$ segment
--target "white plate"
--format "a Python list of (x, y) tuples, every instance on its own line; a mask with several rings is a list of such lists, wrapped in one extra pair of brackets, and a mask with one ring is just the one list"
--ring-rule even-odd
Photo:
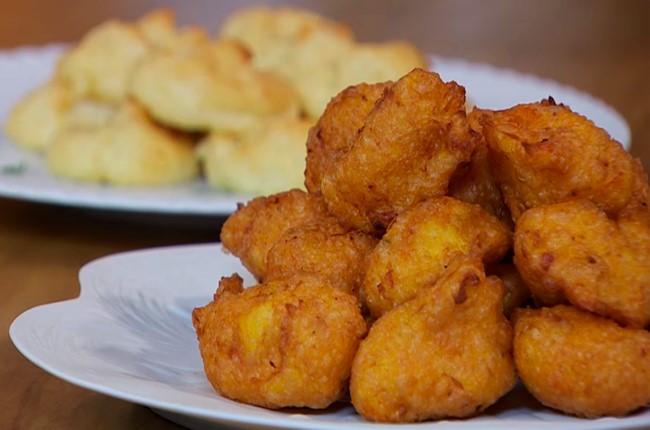
[[(17, 148), (5, 137), (0, 134), (0, 196), (73, 206), (135, 212), (199, 215), (227, 215), (234, 211), (238, 202), (247, 201), (252, 196), (233, 194), (211, 189), (202, 181), (166, 188), (128, 188), (76, 183), (55, 177), (48, 171), (39, 157)], [(629, 149), (630, 133), (627, 123), (617, 112), (598, 99), (565, 85), (512, 71), (460, 60), (432, 57), (433, 67), (446, 81), (454, 80), (465, 87), (472, 103), (479, 107), (493, 109), (503, 109), (519, 103), (538, 101), (549, 96), (591, 119)], [(0, 51), (0, 74), (3, 78), (0, 84), (0, 119), (2, 125), (11, 107), (31, 89), (44, 82), (52, 73), (56, 60), (64, 48), (64, 44), (40, 47), (24, 48), (10, 51)], [(24, 169), (14, 169), (20, 165)]]
[[(30, 360), (50, 373), (79, 386), (115, 397), (151, 407), (162, 415), (191, 428), (215, 428), (223, 424), (242, 428), (359, 429), (381, 429), (392, 426), (367, 423), (346, 404), (320, 412), (303, 410), (272, 411), (231, 401), (215, 394), (205, 377), (191, 320), (191, 309), (209, 302), (221, 276), (239, 272), (248, 284), (253, 282), (236, 259), (223, 253), (218, 245), (198, 245), (144, 250), (104, 257), (85, 266), (80, 272), (81, 294), (77, 299), (37, 307), (22, 314), (10, 326), (10, 336), (17, 348)], [(454, 420), (394, 426), (401, 429), (414, 426), (420, 429), (585, 429), (649, 428), (650, 424), (650, 409), (625, 418), (581, 419), (563, 415), (543, 408), (520, 387), (482, 415), (468, 420)]]

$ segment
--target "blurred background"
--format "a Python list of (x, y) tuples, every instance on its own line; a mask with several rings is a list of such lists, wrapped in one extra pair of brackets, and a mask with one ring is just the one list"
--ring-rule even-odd
[[(238, 8), (256, 3), (287, 4), (305, 7), (349, 25), (361, 41), (408, 40), (426, 52), (443, 56), (455, 57), (507, 67), (553, 79), (588, 92), (602, 99), (619, 111), (631, 125), (633, 136), (633, 153), (638, 154), (641, 146), (650, 140), (650, 86), (646, 83), (650, 72), (650, 2), (646, 0), (567, 0), (524, 1), (514, 0), (364, 0), (239, 1), (183, 0), (113, 0), (101, 2), (62, 0), (56, 2), (31, 0), (2, 0), (0, 19), (0, 48), (42, 44), (57, 41), (75, 41), (92, 27), (109, 18), (132, 20), (155, 8), (170, 7), (176, 10), (181, 25), (199, 24), (215, 33), (226, 16)], [(644, 159), (646, 170), (650, 167), (649, 161)]]

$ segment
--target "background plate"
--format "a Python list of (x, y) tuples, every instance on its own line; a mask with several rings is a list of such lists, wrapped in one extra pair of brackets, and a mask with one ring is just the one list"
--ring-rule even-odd
[(411, 428), (426, 429), (525, 429), (529, 430), (649, 428), (650, 424), (650, 409), (624, 418), (581, 419), (563, 415), (544, 408), (519, 387), (481, 415), (468, 420), (449, 420), (419, 424), (381, 425), (366, 422), (345, 404), (322, 411), (296, 410), (272, 411), (231, 401), (216, 394), (205, 378), (191, 319), (191, 310), (210, 301), (220, 277), (237, 272), (245, 276), (245, 282), (251, 283), (252, 279), (235, 258), (222, 252), (219, 245), (196, 245), (145, 250), (107, 256), (90, 263), (80, 270), (81, 293), (78, 299), (36, 307), (20, 315), (10, 326), (10, 336), (19, 351), (34, 363), (54, 375), (79, 386), (118, 398), (148, 406), (167, 418), (194, 429), (209, 428), (226, 425), (240, 428), (361, 429)]
[[(0, 196), (71, 206), (118, 211), (171, 214), (198, 215), (228, 215), (234, 211), (238, 202), (248, 201), (252, 196), (232, 193), (212, 189), (202, 180), (172, 187), (148, 188), (117, 187), (73, 182), (53, 176), (46, 168), (41, 157), (14, 146), (4, 135), (0, 134)], [(601, 101), (574, 88), (551, 81), (505, 69), (454, 59), (435, 57), (430, 58), (434, 69), (447, 81), (454, 80), (466, 88), (469, 101), (478, 107), (492, 109), (504, 109), (519, 103), (532, 102), (551, 96), (559, 103), (567, 104), (575, 111), (584, 115), (606, 130), (628, 149), (630, 144), (630, 128), (619, 113)], [(50, 45), (41, 47), (24, 48), (8, 51), (0, 51), (0, 75), (3, 79), (0, 83), (0, 120), (3, 124), (13, 105), (30, 90), (47, 80), (52, 73), (56, 60), (65, 47), (64, 45)]]

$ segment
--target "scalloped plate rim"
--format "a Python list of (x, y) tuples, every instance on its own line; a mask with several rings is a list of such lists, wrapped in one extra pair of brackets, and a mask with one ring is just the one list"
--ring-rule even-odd
[[(225, 271), (229, 268), (243, 269), (232, 256), (225, 254), (218, 243), (151, 248), (125, 252), (102, 257), (84, 265), (79, 273), (81, 292), (77, 298), (38, 306), (24, 312), (16, 318), (10, 327), (10, 337), (19, 351), (32, 362), (55, 376), (86, 389), (150, 407), (182, 424), (188, 424), (183, 419), (198, 420), (207, 424), (224, 423), (240, 427), (257, 426), (276, 428), (306, 428), (314, 430), (330, 428), (334, 425), (341, 429), (391, 427), (385, 424), (379, 425), (363, 421), (346, 421), (342, 419), (309, 419), (310, 415), (292, 415), (236, 403), (212, 393), (215, 397), (205, 399), (195, 393), (178, 392), (178, 395), (201, 399), (200, 406), (170, 400), (171, 384), (163, 381), (152, 381), (159, 391), (152, 389), (153, 396), (145, 396), (140, 392), (141, 386), (130, 390), (121, 385), (87, 376), (69, 360), (69, 351), (42, 351), (29, 340), (33, 330), (44, 331), (43, 327), (29, 324), (46, 322), (73, 323), (77, 335), (92, 322), (106, 324), (97, 293), (116, 288), (112, 283), (104, 284), (104, 274), (109, 272), (118, 279), (128, 274), (124, 271), (146, 262), (145, 266), (164, 261), (191, 261), (199, 267), (212, 262), (215, 266), (209, 270), (210, 276), (229, 275)], [(483, 415), (471, 420), (445, 421), (395, 425), (400, 428), (415, 426), (424, 429), (455, 429), (476, 428), (480, 429), (517, 428), (523, 424), (530, 429), (549, 429), (559, 424), (568, 429), (607, 429), (630, 428), (650, 425), (650, 410), (645, 410), (628, 418), (604, 418), (597, 420), (584, 420), (561, 415), (548, 411), (542, 412), (543, 418), (525, 418), (502, 420), (493, 415)], [(152, 294), (156, 293), (171, 294), (167, 299), (187, 296), (188, 290), (181, 291), (169, 285), (159, 290), (151, 286), (133, 285), (133, 295), (140, 292)], [(208, 295), (207, 281), (206, 286), (190, 287), (193, 294)], [(105, 364), (93, 364), (89, 367), (99, 375), (106, 371)], [(166, 264), (160, 276), (166, 279), (176, 269)], [(89, 342), (94, 334), (92, 330), (74, 341)], [(101, 338), (99, 344), (113, 345), (118, 340)], [(78, 319), (73, 311), (81, 310), (84, 318)], [(219, 405), (226, 406), (226, 412), (212, 409)], [(247, 282), (253, 282), (249, 274)], [(145, 272), (145, 279), (150, 275)]]

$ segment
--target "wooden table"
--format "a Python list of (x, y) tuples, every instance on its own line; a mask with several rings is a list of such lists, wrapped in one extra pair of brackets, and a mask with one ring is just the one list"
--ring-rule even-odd
[[(619, 110), (630, 124), (633, 138), (632, 153), (641, 159), (647, 171), (650, 164), (650, 1), (585, 0), (526, 2), (515, 0), (483, 1), (396, 1), (353, 2), (341, 1), (311, 2), (313, 9), (350, 24), (360, 39), (367, 41), (400, 38), (412, 41), (425, 51), (508, 67), (553, 79), (592, 93)], [(23, 311), (36, 305), (77, 297), (79, 290), (76, 274), (81, 265), (95, 258), (115, 252), (154, 246), (217, 241), (221, 220), (215, 218), (210, 226), (196, 227), (190, 223), (173, 227), (123, 220), (97, 212), (0, 199), (0, 429), (170, 429), (179, 427), (155, 415), (149, 409), (88, 391), (59, 380), (36, 367), (16, 351), (7, 334), (10, 322)], [(133, 19), (164, 2), (152, 0), (91, 2), (18, 0), (0, 0), (0, 48), (57, 41), (74, 41), (89, 28), (110, 17)], [(245, 2), (177, 1), (171, 3), (177, 10), (181, 24), (196, 23), (215, 30), (224, 15)], [(305, 0), (296, 4), (311, 5)]]

